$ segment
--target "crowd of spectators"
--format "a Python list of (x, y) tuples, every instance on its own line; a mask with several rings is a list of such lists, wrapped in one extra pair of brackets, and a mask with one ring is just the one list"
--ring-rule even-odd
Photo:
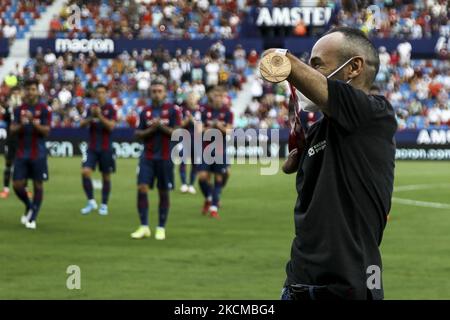
[(119, 126), (134, 126), (137, 113), (143, 105), (148, 104), (148, 96), (150, 84), (154, 78), (162, 76), (168, 80), (169, 100), (181, 105), (189, 93), (193, 92), (205, 103), (205, 93), (210, 86), (221, 85), (227, 87), (228, 95), (226, 103), (230, 104), (247, 80), (247, 76), (253, 74), (256, 68), (259, 57), (255, 49), (247, 53), (239, 44), (235, 50), (227, 55), (224, 45), (219, 41), (211, 47), (207, 53), (202, 56), (198, 50), (189, 48), (185, 51), (178, 50), (172, 55), (165, 49), (124, 52), (114, 59), (100, 59), (93, 53), (76, 55), (69, 53), (58, 57), (52, 52), (39, 52), (35, 58), (30, 59), (23, 70), (18, 69), (8, 76), (0, 89), (0, 96), (6, 97), (10, 89), (19, 84), (26, 78), (38, 78), (42, 84), (40, 90), (43, 97), (54, 110), (53, 126), (77, 126), (85, 106), (92, 101), (95, 86), (100, 83), (106, 84), (110, 90), (111, 102), (118, 108), (119, 120)]
[(413, 128), (450, 127), (450, 60), (413, 60), (407, 64), (401, 64), (398, 59), (396, 52), (390, 54), (385, 51), (381, 54), (382, 62), (377, 78), (377, 86), (379, 86), (380, 93), (385, 95), (391, 103), (396, 111), (397, 118), (399, 129)]
[[(93, 53), (75, 55), (70, 53), (58, 57), (52, 52), (40, 52), (28, 62), (23, 70), (18, 69), (6, 77), (1, 89), (0, 95), (5, 96), (10, 88), (20, 83), (24, 78), (37, 77), (41, 80), (41, 91), (54, 110), (54, 126), (77, 126), (85, 106), (89, 104), (96, 84), (104, 82), (110, 89), (112, 101), (119, 110), (120, 126), (134, 126), (139, 108), (146, 104), (150, 82), (159, 74), (168, 79), (169, 98), (180, 105), (192, 91), (199, 97), (204, 97), (207, 87), (218, 84), (225, 85), (229, 91), (228, 103), (234, 99), (250, 76), (251, 102), (236, 117), (235, 126), (245, 128), (287, 128), (287, 117), (288, 89), (284, 83), (273, 85), (263, 81), (255, 74), (259, 55), (255, 50), (247, 52), (239, 44), (233, 52), (227, 52), (222, 40), (218, 40), (204, 56), (194, 48), (172, 53), (161, 47), (155, 50), (124, 52), (114, 59), (100, 59)], [(395, 108), (400, 129), (450, 126), (450, 60), (411, 60), (411, 45), (406, 39), (415, 39), (440, 34), (445, 37), (450, 37), (449, 7), (446, 0), (392, 0), (340, 1), (317, 1), (316, 5), (331, 6), (335, 9), (329, 25), (349, 25), (358, 27), (375, 37), (399, 37), (405, 39), (394, 51), (389, 52), (383, 47), (379, 48), (380, 70), (377, 76), (374, 91), (386, 96)], [(297, 0), (202, 0), (195, 1), (173, 0), (100, 0), (96, 1), (70, 0), (60, 14), (51, 21), (51, 35), (98, 37), (161, 38), (193, 39), (206, 37), (226, 39), (238, 36), (240, 23), (247, 12), (247, 6), (297, 6), (303, 3)], [(74, 29), (69, 7), (74, 4), (78, 6), (81, 16), (81, 25)], [(378, 20), (370, 19), (370, 13), (365, 8), (373, 4), (381, 8)], [(306, 119), (313, 121), (317, 119), (317, 114), (308, 114)], [(22, 11), (26, 11), (28, 0), (21, 4)]]
[(450, 36), (450, 10), (448, 0), (383, 0), (361, 1), (333, 1), (335, 13), (328, 26), (349, 26), (356, 27), (364, 31), (370, 36), (374, 37), (387, 38), (420, 39), (440, 35), (447, 37)]
[[(168, 81), (169, 100), (181, 105), (192, 91), (201, 100), (201, 104), (205, 102), (205, 93), (209, 86), (224, 85), (228, 91), (227, 104), (231, 105), (248, 79), (253, 80), (245, 86), (250, 93), (252, 99), (248, 105), (236, 107), (244, 111), (236, 114), (234, 126), (242, 128), (283, 128), (288, 126), (287, 107), (289, 99), (289, 91), (285, 83), (273, 84), (265, 82), (256, 74), (258, 58), (256, 51), (246, 52), (239, 44), (232, 53), (226, 53), (225, 48), (219, 40), (204, 56), (198, 51), (190, 48), (185, 51), (178, 50), (172, 55), (164, 49), (125, 52), (114, 59), (98, 59), (94, 53), (73, 55), (69, 53), (58, 57), (53, 52), (41, 52), (27, 63), (23, 71), (18, 68), (5, 78), (5, 82), (0, 88), (0, 96), (6, 97), (10, 89), (29, 77), (38, 77), (41, 81), (41, 92), (54, 111), (53, 125), (65, 127), (77, 126), (85, 107), (92, 101), (94, 88), (99, 83), (105, 83), (110, 89), (111, 101), (119, 110), (119, 126), (136, 126), (136, 117), (141, 107), (148, 104), (148, 90), (153, 79), (158, 76), (164, 76)], [(396, 50), (389, 52), (383, 47), (379, 47), (380, 67), (373, 91), (386, 96), (396, 111), (399, 129), (414, 128), (450, 127), (450, 60), (411, 60), (409, 43), (403, 42)], [(310, 113), (304, 116), (311, 122), (316, 121), (319, 115)]]
[[(204, 38), (223, 39), (237, 38), (244, 22), (252, 8), (269, 7), (291, 7), (309, 5), (328, 7), (332, 8), (332, 15), (325, 29), (335, 26), (353, 26), (361, 29), (373, 37), (417, 39), (440, 35), (450, 37), (450, 8), (447, 0), (339, 0), (335, 1), (325, 0), (310, 1), (294, 0), (130, 0), (123, 1), (119, 0), (68, 0), (59, 14), (54, 16), (50, 23), (49, 37), (76, 37), (146, 39), (150, 38), (179, 39), (200, 39)], [(15, 0), (0, 0), (0, 37), (14, 39), (22, 27), (35, 21), (40, 15), (37, 7), (50, 5), (52, 0), (21, 1)], [(311, 29), (301, 20), (291, 29), (294, 35), (308, 36), (312, 35)], [(1, 8), (9, 8), (15, 2), (17, 6), (14, 15), (5, 19), (5, 12)], [(74, 17), (79, 14), (80, 20)]]
[(10, 46), (16, 38), (23, 38), (24, 35), (41, 15), (45, 11), (48, 6), (52, 4), (53, 0), (26, 0), (22, 1), (16, 0), (0, 0), (0, 38), (4, 38), (8, 40)]
[[(114, 0), (91, 1), (77, 0), (70, 0), (58, 16), (54, 16), (50, 23), (50, 37), (97, 37), (115, 38), (119, 37), (131, 39), (135, 38), (194, 39), (208, 38), (221, 39), (237, 38), (244, 11), (238, 5), (246, 5), (241, 1), (231, 0), (200, 0), (196, 1), (178, 0), (145, 0), (141, 1), (133, 0), (122, 1)], [(81, 18), (78, 22), (73, 19), (74, 9), (80, 12)]]
[[(380, 69), (373, 88), (373, 94), (380, 94), (386, 96), (396, 111), (399, 130), (406, 129), (437, 128), (445, 128), (450, 127), (450, 59), (411, 60), (411, 45), (407, 42), (402, 42), (395, 51), (389, 52), (383, 47), (379, 47)], [(236, 119), (236, 125), (240, 127), (269, 128), (278, 128), (287, 126), (287, 112), (286, 106), (289, 100), (286, 83), (272, 85), (257, 78), (252, 85), (252, 94), (253, 98), (250, 104), (246, 107), (245, 112)], [(309, 123), (315, 121), (319, 115), (313, 113), (303, 114)], [(304, 54), (303, 59), (307, 62), (308, 56)]]
[(329, 7), (331, 12), (330, 19), (325, 26), (312, 26), (305, 23), (306, 19), (300, 19), (292, 22), (296, 25), (288, 29), (284, 25), (272, 27), (269, 31), (266, 27), (262, 28), (262, 32), (269, 35), (298, 36), (303, 37), (319, 35), (333, 26), (352, 26), (362, 30), (371, 37), (386, 38), (419, 39), (441, 35), (445, 37), (450, 37), (450, 17), (449, 2), (445, 0), (330, 0), (311, 0), (307, 1), (301, 0), (248, 0), (248, 5), (245, 10), (249, 11), (254, 6), (256, 13), (260, 7)]
[(262, 80), (261, 78), (256, 77), (251, 85), (251, 102), (246, 106), (245, 111), (241, 114), (236, 116), (235, 126), (241, 128), (259, 128), (263, 129), (272, 128), (282, 128), (288, 126), (288, 115), (287, 111), (288, 97), (288, 91), (285, 83), (277, 84), (271, 84)]

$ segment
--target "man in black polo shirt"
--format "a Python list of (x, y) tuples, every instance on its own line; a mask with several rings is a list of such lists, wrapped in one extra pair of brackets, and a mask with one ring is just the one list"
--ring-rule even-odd
[[(293, 241), (290, 260), (286, 267), (287, 278), (281, 299), (383, 299), (381, 276), (382, 265), (379, 247), (390, 208), (393, 188), (395, 145), (394, 136), (397, 127), (393, 108), (383, 96), (368, 94), (379, 68), (379, 60), (377, 51), (361, 31), (349, 28), (341, 27), (331, 30), (315, 43), (311, 53), (310, 67), (289, 53), (284, 53), (291, 63), (291, 71), (287, 79), (293, 85), (304, 95), (309, 110), (316, 108), (325, 115), (305, 132), (306, 139), (303, 149), (291, 153), (288, 162), (298, 170), (296, 182), (298, 197), (294, 212), (296, 236)], [(276, 51), (271, 48), (265, 54)]]

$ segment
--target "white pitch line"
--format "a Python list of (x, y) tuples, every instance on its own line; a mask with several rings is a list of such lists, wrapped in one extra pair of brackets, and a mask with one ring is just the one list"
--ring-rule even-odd
[(450, 209), (450, 204), (440, 203), (436, 202), (420, 201), (408, 199), (393, 197), (391, 201), (401, 204), (416, 206), (420, 207), (424, 207), (442, 209)]
[(439, 183), (435, 184), (424, 184), (410, 185), (406, 185), (395, 187), (394, 188), (394, 192), (411, 191), (415, 190), (419, 190), (432, 189), (438, 187), (449, 187), (450, 189), (450, 184), (448, 183)]

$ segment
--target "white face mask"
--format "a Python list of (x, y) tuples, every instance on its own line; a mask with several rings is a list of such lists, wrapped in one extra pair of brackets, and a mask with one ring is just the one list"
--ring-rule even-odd
[[(300, 91), (296, 90), (299, 102), (301, 109), (302, 109), (307, 112), (316, 112), (320, 111), (320, 107), (301, 93)], [(334, 71), (329, 75), (328, 74), (327, 79), (331, 78), (334, 75), (347, 65), (354, 57), (348, 59), (345, 63), (340, 66)], [(349, 82), (353, 79), (349, 79), (346, 83), (351, 83)]]

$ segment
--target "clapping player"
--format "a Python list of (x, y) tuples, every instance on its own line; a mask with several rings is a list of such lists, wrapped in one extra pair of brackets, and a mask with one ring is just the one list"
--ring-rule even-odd
[(101, 84), (96, 87), (96, 95), (97, 103), (92, 105), (87, 111), (85, 118), (81, 121), (80, 126), (89, 128), (89, 144), (86, 157), (82, 163), (82, 185), (88, 200), (87, 206), (81, 209), (81, 213), (85, 215), (98, 208), (98, 206), (94, 198), (93, 187), (91, 176), (97, 165), (99, 165), (99, 169), (102, 174), (102, 202), (98, 212), (101, 215), (108, 215), (108, 201), (111, 190), (111, 175), (115, 170), (115, 162), (114, 153), (112, 147), (111, 133), (117, 121), (117, 114), (116, 110), (111, 104), (107, 102), (108, 96), (108, 91), (105, 85)]
[(174, 188), (173, 175), (173, 163), (171, 157), (171, 152), (173, 145), (171, 138), (171, 134), (181, 123), (181, 113), (178, 107), (171, 103), (166, 102), (167, 93), (165, 83), (162, 79), (158, 79), (152, 82), (151, 89), (151, 105), (143, 109), (139, 118), (139, 126), (136, 132), (136, 136), (144, 145), (144, 150), (139, 161), (137, 183), (137, 204), (140, 220), (140, 227), (130, 236), (134, 239), (141, 239), (150, 237), (151, 233), (149, 226), (148, 215), (149, 208), (148, 195), (149, 187), (152, 189), (156, 178), (159, 197), (159, 223), (156, 229), (155, 239), (163, 241), (166, 237), (165, 227), (169, 211), (169, 191)]
[[(195, 146), (194, 135), (194, 131), (200, 127), (194, 125), (201, 122), (201, 114), (199, 109), (198, 100), (198, 96), (194, 93), (190, 93), (187, 98), (185, 103), (182, 106), (182, 110), (183, 119), (181, 125), (181, 127), (189, 131), (191, 144), (190, 145), (191, 148), (190, 153), (191, 167), (189, 180), (189, 184), (187, 184), (186, 174), (186, 170), (187, 164), (183, 161), (182, 161), (179, 168), (182, 185), (180, 189), (183, 194), (188, 192), (195, 195), (196, 191), (194, 186), (197, 173), (197, 168), (194, 159), (195, 152), (194, 151)], [(189, 151), (183, 149), (183, 154)]]
[[(11, 125), (10, 131), (12, 135), (17, 135), (18, 141), (18, 147), (14, 163), (13, 182), (14, 190), (19, 199), (25, 204), (25, 213), (21, 219), (21, 223), (25, 225), (27, 229), (36, 229), (36, 222), (43, 198), (43, 181), (48, 180), (47, 152), (45, 144), (45, 138), (50, 134), (52, 111), (46, 104), (40, 102), (39, 90), (38, 89), (39, 84), (37, 80), (27, 80), (25, 83), (25, 94), (24, 98), (25, 102), (14, 110), (13, 121)], [(26, 190), (26, 184), (28, 179), (33, 180), (34, 192), (33, 198), (31, 202)]]
[[(219, 86), (211, 88), (208, 94), (209, 101), (208, 104), (202, 107), (202, 120), (204, 127), (204, 132), (210, 129), (219, 130), (222, 139), (222, 144), (217, 144), (218, 148), (212, 152), (213, 161), (206, 161), (204, 153), (201, 162), (198, 167), (198, 174), (200, 187), (205, 200), (202, 212), (205, 215), (210, 214), (210, 217), (218, 219), (219, 217), (218, 211), (224, 176), (227, 174), (227, 167), (228, 161), (226, 153), (226, 137), (227, 131), (232, 129), (233, 121), (233, 114), (231, 110), (225, 106), (223, 97), (224, 89)], [(210, 144), (208, 143), (203, 143), (203, 151)], [(214, 178), (214, 187), (210, 182), (212, 175)]]

